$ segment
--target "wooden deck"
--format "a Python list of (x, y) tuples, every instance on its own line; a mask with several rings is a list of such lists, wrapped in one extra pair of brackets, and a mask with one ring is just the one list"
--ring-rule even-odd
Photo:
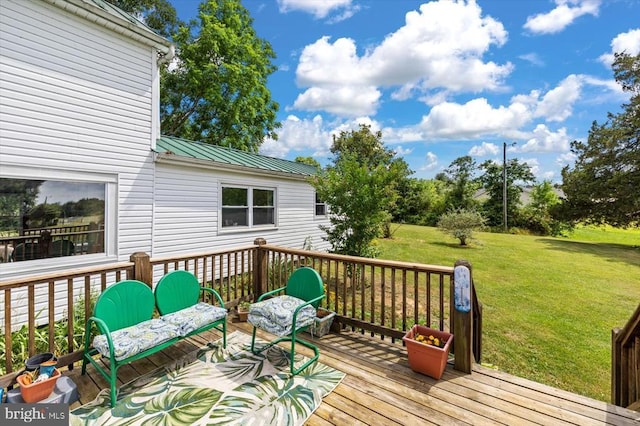
[[(321, 349), (320, 361), (346, 373), (345, 379), (324, 401), (308, 421), (307, 425), (416, 425), (420, 424), (519, 425), (640, 425), (640, 413), (550, 387), (480, 366), (475, 366), (472, 374), (467, 375), (456, 371), (449, 364), (442, 378), (438, 381), (414, 372), (408, 367), (405, 347), (357, 333), (343, 332), (339, 334), (330, 334), (314, 341)], [(121, 368), (118, 373), (119, 380), (124, 383), (195, 350), (207, 342), (218, 338), (218, 333), (212, 332), (177, 344), (150, 357)], [(79, 387), (80, 401), (71, 405), (72, 409), (95, 398), (100, 389), (108, 388), (108, 383), (89, 365), (87, 375), (81, 376), (79, 367), (64, 373), (72, 378)], [(228, 332), (239, 329), (247, 333), (251, 331), (247, 323), (229, 323)]]

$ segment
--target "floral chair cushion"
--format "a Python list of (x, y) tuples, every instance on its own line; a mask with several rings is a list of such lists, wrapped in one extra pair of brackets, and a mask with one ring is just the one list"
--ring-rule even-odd
[[(180, 330), (174, 325), (160, 319), (152, 319), (135, 325), (112, 332), (111, 335), (114, 347), (114, 358), (119, 361), (142, 352), (157, 345), (179, 336)], [(108, 343), (107, 339), (105, 335), (99, 335), (94, 338), (93, 343), (94, 348), (102, 355), (108, 358), (110, 355)]]
[(183, 337), (205, 325), (210, 324), (224, 318), (227, 314), (227, 310), (219, 306), (215, 306), (202, 302), (195, 305), (170, 314), (167, 314), (161, 317), (162, 320), (177, 327), (181, 336)]
[[(293, 315), (296, 308), (306, 302), (302, 300), (288, 295), (283, 295), (252, 304), (249, 309), (248, 322), (255, 326), (278, 336), (287, 336), (293, 331), (292, 328)], [(312, 305), (307, 305), (300, 310), (297, 316), (296, 324), (296, 328), (298, 328), (309, 325), (313, 323), (316, 315), (316, 310)]]

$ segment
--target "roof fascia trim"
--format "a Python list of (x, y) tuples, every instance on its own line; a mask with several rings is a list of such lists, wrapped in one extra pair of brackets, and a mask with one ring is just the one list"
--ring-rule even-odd
[(45, 2), (74, 14), (75, 15), (112, 30), (120, 34), (128, 37), (155, 48), (161, 53), (163, 61), (167, 61), (173, 58), (175, 54), (175, 49), (172, 43), (168, 40), (150, 30), (146, 30), (124, 19), (118, 17), (96, 6), (81, 0), (43, 0)]
[(156, 153), (156, 162), (162, 164), (182, 165), (186, 166), (195, 167), (212, 170), (220, 170), (236, 172), (241, 172), (245, 174), (261, 176), (265, 175), (293, 180), (305, 181), (313, 175), (305, 175), (244, 166), (219, 162), (212, 160), (204, 160), (175, 155), (176, 154)]

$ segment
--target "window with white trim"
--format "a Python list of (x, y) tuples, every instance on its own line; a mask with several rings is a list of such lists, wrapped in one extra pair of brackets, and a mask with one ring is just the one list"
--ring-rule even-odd
[(222, 185), (221, 222), (221, 228), (242, 227), (275, 226), (276, 222), (275, 189), (271, 188), (263, 188), (247, 186)]
[(326, 204), (319, 196), (317, 192), (315, 194), (315, 215), (318, 216), (326, 216), (327, 212), (327, 208)]
[(109, 182), (87, 180), (77, 181), (70, 176), (51, 179), (44, 175), (39, 179), (24, 177), (0, 177), (0, 263), (36, 261), (43, 259), (94, 254), (105, 254), (107, 202), (109, 190)]

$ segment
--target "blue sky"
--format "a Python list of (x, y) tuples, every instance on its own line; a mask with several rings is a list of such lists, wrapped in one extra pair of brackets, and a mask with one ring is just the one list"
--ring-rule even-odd
[[(614, 80), (610, 64), (614, 50), (640, 54), (640, 0), (443, 0), (435, 1), (387, 0), (243, 0), (243, 5), (250, 11), (258, 36), (270, 42), (277, 56), (274, 62), (278, 69), (269, 79), (268, 85), (280, 109), (277, 117), (282, 123), (278, 141), (267, 140), (260, 149), (262, 154), (290, 159), (300, 156), (312, 156), (324, 166), (330, 159), (331, 136), (365, 123), (382, 132), (384, 144), (405, 159), (418, 178), (432, 178), (460, 156), (471, 155), (478, 164), (489, 159), (502, 163), (503, 142), (508, 143), (507, 156), (528, 163), (539, 180), (561, 181), (560, 168), (573, 162), (569, 142), (586, 139), (592, 121), (605, 122), (608, 111), (616, 113), (628, 98)], [(200, 0), (172, 0), (182, 20), (195, 18)]]

